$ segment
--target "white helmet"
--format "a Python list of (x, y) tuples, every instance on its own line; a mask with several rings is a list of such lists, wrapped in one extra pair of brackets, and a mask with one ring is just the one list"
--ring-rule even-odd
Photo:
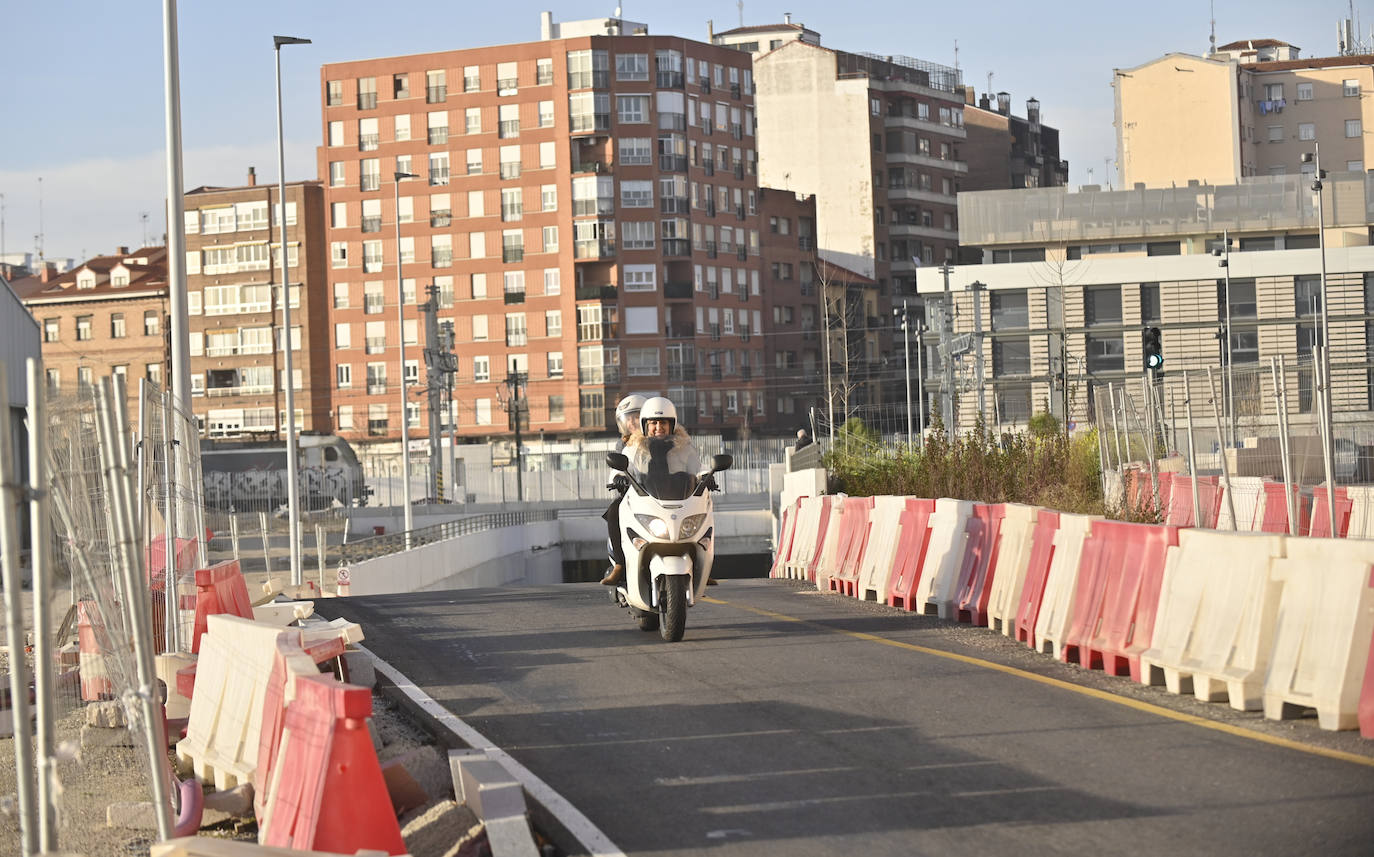
[(616, 422), (622, 433), (628, 434), (638, 423), (639, 412), (647, 400), (643, 395), (633, 394), (625, 397), (617, 404), (615, 412)]
[(671, 401), (663, 397), (654, 397), (645, 401), (640, 411), (640, 427), (642, 432), (647, 435), (647, 421), (651, 419), (667, 419), (669, 423), (669, 433), (675, 431), (677, 419), (676, 409)]

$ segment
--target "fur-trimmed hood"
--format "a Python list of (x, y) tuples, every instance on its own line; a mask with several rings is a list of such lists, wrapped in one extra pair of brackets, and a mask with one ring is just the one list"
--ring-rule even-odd
[[(700, 453), (684, 428), (679, 424), (668, 438), (658, 439), (670, 444), (666, 458), (668, 473), (685, 472), (697, 476), (701, 469)], [(636, 474), (648, 474), (651, 455), (651, 439), (640, 433), (634, 433), (625, 445), (624, 453), (628, 456), (631, 468)]]

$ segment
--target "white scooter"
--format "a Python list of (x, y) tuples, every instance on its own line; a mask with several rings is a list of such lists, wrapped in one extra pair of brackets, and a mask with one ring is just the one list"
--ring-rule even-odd
[(714, 487), (714, 474), (732, 467), (731, 455), (714, 455), (711, 470), (699, 477), (684, 473), (673, 474), (662, 484), (644, 485), (629, 472), (628, 457), (620, 453), (607, 453), (607, 465), (625, 475), (628, 486), (620, 508), (620, 536), (626, 561), (624, 578), (611, 593), (611, 601), (630, 610), (642, 631), (659, 630), (663, 641), (676, 642), (683, 638), (687, 608), (702, 596), (709, 580), (714, 557), (714, 530), (713, 505), (709, 489)]

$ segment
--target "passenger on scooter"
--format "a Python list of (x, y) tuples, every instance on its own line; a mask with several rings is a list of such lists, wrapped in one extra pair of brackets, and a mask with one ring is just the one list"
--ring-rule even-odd
[[(603, 577), (602, 584), (612, 585), (621, 579), (625, 560), (620, 535), (620, 508), (628, 482), (623, 475), (617, 473), (610, 486), (618, 492), (603, 516), (607, 523), (612, 566)], [(643, 395), (633, 394), (623, 398), (618, 404), (615, 413), (616, 421), (621, 437), (617, 447), (618, 452), (623, 451), (633, 436), (640, 432), (640, 411), (646, 400)]]

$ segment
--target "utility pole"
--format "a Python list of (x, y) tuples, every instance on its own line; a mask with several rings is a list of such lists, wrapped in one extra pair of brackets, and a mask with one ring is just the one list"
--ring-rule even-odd
[(938, 269), (943, 276), (943, 298), (939, 334), (939, 346), (943, 379), (943, 406), (942, 413), (947, 435), (952, 436), (957, 432), (954, 423), (954, 380), (953, 357), (950, 347), (951, 343), (953, 318), (953, 301), (950, 285), (951, 266), (943, 263)]
[(983, 348), (984, 335), (982, 323), (981, 302), (981, 293), (987, 289), (986, 285), (978, 281), (974, 281), (967, 286), (968, 290), (972, 292), (974, 315), (974, 338), (976, 382), (978, 390), (978, 408), (980, 414), (986, 414), (984, 349)]
[(527, 402), (522, 403), (520, 393), (521, 389), (527, 382), (528, 376), (526, 372), (510, 371), (504, 381), (511, 392), (507, 405), (508, 414), (514, 434), (515, 451), (514, 455), (516, 468), (518, 501), (523, 502), (523, 487), (521, 425), (525, 418), (527, 410)]
[(438, 318), (438, 286), (431, 284), (425, 288), (429, 297), (419, 308), (425, 324), (425, 344), (423, 352), (427, 372), (426, 384), (431, 471), (429, 495), (444, 500), (442, 445), (442, 416), (445, 392), (450, 389), (450, 381), (456, 367), (452, 350), (451, 325), (442, 330)]

